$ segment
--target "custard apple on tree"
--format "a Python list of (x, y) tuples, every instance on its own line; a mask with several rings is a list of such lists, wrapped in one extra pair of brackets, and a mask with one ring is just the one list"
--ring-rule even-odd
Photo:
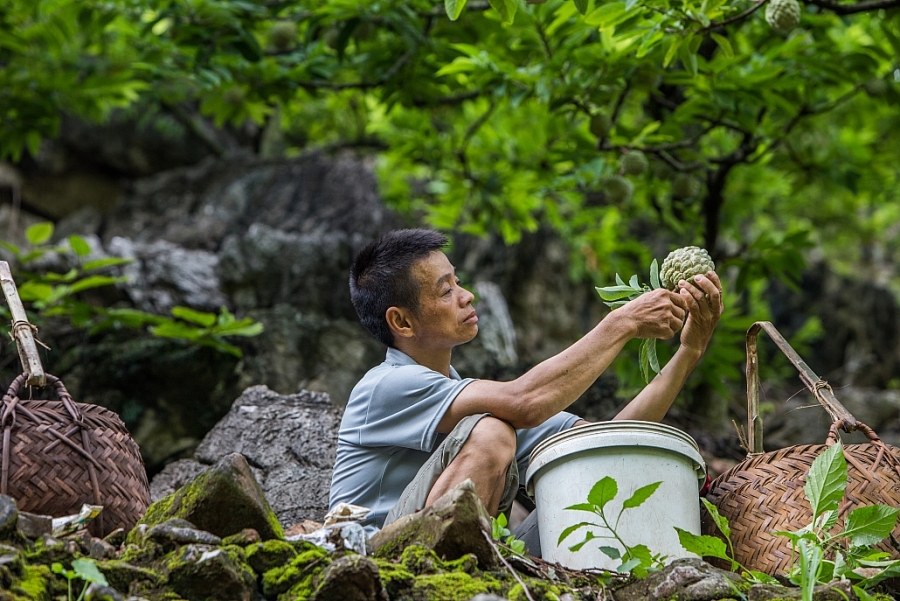
[(774, 28), (780, 30), (790, 30), (799, 24), (801, 16), (801, 8), (797, 0), (770, 0), (767, 5), (765, 11), (765, 18), (768, 24)]
[(700, 192), (701, 185), (699, 180), (692, 175), (685, 173), (678, 173), (672, 181), (672, 193), (676, 198), (685, 199), (695, 198)]
[(612, 125), (610, 117), (604, 113), (598, 113), (593, 115), (590, 121), (589, 129), (592, 134), (598, 138), (603, 139), (608, 135)]
[(646, 171), (649, 165), (648, 161), (643, 152), (634, 150), (636, 151), (630, 151), (622, 155), (620, 162), (623, 172), (628, 175), (641, 175)]
[(274, 23), (268, 33), (270, 42), (276, 51), (285, 51), (293, 47), (297, 40), (298, 34), (297, 24), (291, 21), (279, 21)]
[(689, 246), (674, 250), (664, 260), (660, 269), (660, 278), (662, 286), (670, 290), (674, 290), (680, 280), (692, 281), (693, 276), (704, 274), (715, 269), (715, 265), (706, 249), (695, 246)]
[(612, 203), (628, 202), (633, 194), (634, 188), (633, 184), (628, 179), (618, 175), (613, 175), (603, 181), (604, 191), (607, 199)]

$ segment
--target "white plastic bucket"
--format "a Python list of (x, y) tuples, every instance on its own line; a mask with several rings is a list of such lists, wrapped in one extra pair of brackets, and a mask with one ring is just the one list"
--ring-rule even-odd
[(638, 507), (625, 509), (615, 531), (629, 547), (644, 543), (652, 552), (666, 556), (666, 564), (681, 557), (695, 557), (681, 547), (675, 527), (700, 535), (700, 504), (698, 493), (705, 481), (706, 467), (695, 441), (687, 433), (660, 423), (626, 420), (618, 420), (569, 429), (545, 440), (533, 450), (526, 476), (527, 490), (535, 496), (543, 559), (574, 569), (603, 568), (613, 570), (622, 563), (601, 552), (599, 546), (612, 546), (623, 552), (622, 545), (610, 538), (593, 539), (576, 552), (568, 548), (585, 539), (588, 529), (598, 536), (609, 536), (609, 530), (591, 526), (579, 528), (558, 545), (557, 541), (564, 529), (580, 522), (602, 523), (594, 513), (564, 508), (586, 502), (591, 488), (606, 475), (617, 481), (618, 494), (603, 508), (607, 519), (612, 523), (619, 515), (623, 504), (637, 489), (656, 482), (662, 482), (654, 493)]

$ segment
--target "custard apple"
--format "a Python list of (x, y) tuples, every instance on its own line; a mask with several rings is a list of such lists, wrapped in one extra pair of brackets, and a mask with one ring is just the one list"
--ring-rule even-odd
[(603, 139), (608, 135), (612, 125), (610, 117), (603, 113), (598, 113), (591, 117), (589, 128), (592, 134), (598, 138)]
[(646, 171), (649, 165), (648, 160), (642, 151), (629, 151), (622, 156), (620, 162), (623, 172), (628, 175), (641, 175)]
[(297, 40), (298, 29), (297, 24), (291, 21), (279, 21), (273, 24), (268, 34), (271, 45), (278, 51), (285, 51), (293, 47)]
[(695, 197), (700, 193), (700, 181), (695, 177), (686, 173), (680, 173), (672, 180), (672, 193), (676, 198), (687, 199)]
[(663, 287), (670, 290), (674, 290), (680, 280), (691, 281), (695, 275), (702, 274), (715, 269), (715, 265), (706, 249), (694, 246), (689, 246), (674, 250), (665, 258), (660, 269), (660, 279)]
[(801, 15), (801, 8), (797, 0), (770, 0), (766, 7), (765, 14), (765, 18), (768, 24), (774, 28), (780, 30), (790, 30), (799, 24)]
[(621, 176), (617, 175), (613, 175), (603, 181), (604, 192), (608, 200), (612, 203), (616, 203), (627, 202), (632, 196), (634, 189), (632, 182)]

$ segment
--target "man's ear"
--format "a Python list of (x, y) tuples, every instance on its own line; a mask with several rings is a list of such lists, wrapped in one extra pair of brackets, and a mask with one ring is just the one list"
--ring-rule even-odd
[(409, 310), (404, 308), (392, 306), (387, 309), (385, 317), (389, 328), (395, 337), (404, 338), (410, 338), (414, 336), (414, 326), (411, 314)]

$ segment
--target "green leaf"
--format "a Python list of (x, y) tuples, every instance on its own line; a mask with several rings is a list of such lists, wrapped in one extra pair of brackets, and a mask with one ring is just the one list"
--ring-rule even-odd
[(517, 0), (489, 0), (489, 3), (501, 16), (503, 24), (509, 24), (513, 22), (518, 6)]
[(719, 537), (704, 535), (698, 535), (676, 527), (675, 528), (678, 534), (679, 541), (682, 547), (689, 552), (702, 557), (713, 557), (729, 561), (734, 561), (728, 556), (726, 544)]
[(18, 289), (19, 295), (22, 301), (45, 301), (50, 298), (54, 290), (53, 286), (33, 281), (25, 281)]
[(573, 546), (569, 547), (570, 551), (576, 552), (582, 548), (586, 543), (595, 538), (597, 538), (593, 533), (589, 531), (586, 535), (585, 539)]
[(587, 10), (588, 4), (588, 0), (574, 0), (574, 4), (577, 10), (583, 15), (585, 15)]
[(657, 354), (657, 339), (647, 339), (647, 355), (649, 368), (654, 373), (658, 374), (660, 371), (660, 366)]
[(451, 21), (456, 21), (462, 13), (467, 2), (467, 0), (445, 0), (445, 10), (447, 15)]
[(635, 273), (635, 275), (632, 275), (629, 281), (629, 286), (633, 289), (639, 289), (641, 288), (638, 277)]
[(611, 559), (620, 559), (621, 555), (620, 551), (616, 547), (606, 546), (600, 546), (598, 549)]
[(721, 35), (716, 33), (712, 33), (711, 36), (718, 45), (727, 58), (734, 58), (734, 51), (732, 46), (729, 40), (725, 37)]
[(639, 488), (633, 493), (631, 497), (624, 502), (622, 506), (623, 510), (629, 508), (634, 508), (639, 506), (645, 502), (658, 488), (662, 484), (662, 480)]
[(659, 277), (659, 266), (657, 260), (654, 258), (651, 264), (650, 271), (650, 280), (652, 289), (658, 289), (662, 286)]
[(852, 589), (859, 601), (876, 601), (876, 598), (870, 594), (858, 585), (853, 585)]
[(897, 517), (900, 509), (884, 505), (872, 505), (856, 508), (848, 515), (844, 532), (842, 534), (850, 539), (852, 546), (863, 546), (876, 544), (888, 537), (891, 533), (897, 521)]
[(631, 558), (616, 568), (616, 572), (624, 574), (629, 573), (637, 567), (641, 565), (641, 559), (637, 558)]
[(168, 321), (150, 328), (150, 332), (155, 336), (168, 338), (172, 338), (188, 340), (196, 340), (202, 335), (202, 331), (192, 326), (178, 322)]
[(557, 542), (558, 547), (562, 543), (564, 539), (578, 529), (585, 526), (595, 526), (597, 525), (589, 522), (580, 522), (566, 528), (561, 532)]
[(256, 322), (251, 318), (244, 318), (244, 319), (224, 324), (220, 323), (210, 329), (210, 334), (216, 336), (232, 336), (253, 337), (261, 334), (264, 330), (264, 324)]
[(97, 259), (85, 262), (82, 268), (85, 271), (89, 271), (106, 267), (127, 264), (133, 262), (133, 259), (127, 258), (109, 257), (107, 258)]
[(847, 479), (847, 467), (840, 443), (836, 443), (818, 456), (814, 461), (808, 473), (804, 490), (811, 505), (814, 518), (826, 511), (837, 508), (844, 495)]
[(730, 526), (726, 517), (722, 516), (719, 512), (717, 506), (704, 497), (700, 497), (702, 502), (718, 528), (726, 538), (730, 540), (731, 534)]
[(606, 301), (615, 301), (630, 296), (636, 292), (632, 286), (611, 286), (609, 287), (597, 287), (596, 290), (602, 299)]
[(105, 576), (98, 570), (96, 563), (93, 559), (81, 558), (72, 561), (72, 567), (76, 575), (87, 582), (92, 582), (104, 586), (109, 586)]
[(651, 339), (642, 339), (639, 349), (639, 364), (642, 377), (645, 383), (649, 383), (652, 377), (651, 372), (649, 356), (649, 346), (651, 342)]
[(123, 281), (124, 281), (124, 278), (107, 276), (93, 275), (82, 279), (72, 284), (69, 291), (69, 294), (74, 294), (84, 290), (107, 286)]
[(616, 481), (612, 478), (608, 476), (604, 476), (601, 480), (594, 484), (588, 495), (588, 502), (599, 507), (601, 511), (608, 502), (612, 500), (618, 494), (618, 489)]
[(580, 511), (584, 511), (593, 513), (597, 513), (598, 507), (590, 503), (579, 503), (563, 508), (567, 510)]
[(26, 229), (25, 234), (26, 238), (31, 245), (39, 245), (45, 243), (51, 238), (54, 231), (54, 225), (50, 222), (42, 222), (30, 226)]
[(216, 323), (217, 317), (215, 313), (202, 312), (191, 309), (187, 307), (177, 306), (171, 309), (171, 314), (175, 317), (207, 328), (212, 326)]
[(5, 249), (12, 253), (15, 257), (19, 257), (21, 252), (19, 247), (5, 241), (0, 240), (0, 247)]
[(860, 581), (858, 584), (861, 588), (868, 589), (872, 587), (886, 579), (900, 577), (900, 560), (893, 562), (883, 569), (880, 573)]
[(68, 239), (69, 244), (76, 255), (80, 257), (86, 256), (91, 253), (91, 248), (81, 236), (71, 235)]

